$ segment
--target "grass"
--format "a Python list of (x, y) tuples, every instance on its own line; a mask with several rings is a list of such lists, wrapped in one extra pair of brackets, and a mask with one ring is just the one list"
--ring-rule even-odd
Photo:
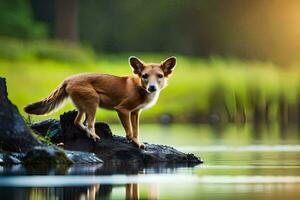
[(87, 46), (83, 46), (79, 44), (75, 44), (61, 41), (50, 40), (22, 41), (17, 39), (11, 38), (6, 38), (0, 37), (0, 44), (1, 42), (0, 51), (0, 58), (13, 61), (30, 61), (44, 59), (50, 59), (55, 60), (61, 62), (84, 63), (94, 62), (94, 53), (91, 48)]
[[(248, 61), (233, 59), (212, 58), (207, 60), (182, 56), (177, 56), (178, 62), (174, 74), (169, 81), (169, 85), (162, 93), (156, 106), (142, 113), (142, 121), (156, 121), (161, 113), (168, 113), (175, 117), (178, 121), (184, 121), (188, 120), (193, 116), (209, 116), (213, 113), (217, 113), (222, 120), (234, 119), (238, 118), (241, 112), (245, 113), (247, 121), (253, 119), (255, 107), (264, 107), (268, 106), (268, 118), (275, 121), (278, 117), (279, 113), (280, 98), (284, 100), (287, 105), (298, 106), (300, 86), (299, 76), (300, 72), (299, 68), (293, 68), (283, 69), (268, 62)], [(9, 97), (18, 107), (23, 115), (26, 116), (22, 108), (27, 104), (41, 99), (45, 97), (66, 77), (73, 74), (84, 72), (91, 72), (108, 73), (118, 75), (126, 75), (132, 73), (127, 61), (129, 55), (136, 55), (146, 62), (159, 62), (167, 57), (167, 55), (144, 54), (137, 53), (133, 54), (105, 55), (100, 55), (95, 62), (82, 63), (55, 61), (51, 59), (14, 60), (6, 59), (0, 59), (0, 76), (7, 77)], [(102, 110), (97, 113), (97, 120), (114, 121), (118, 121), (116, 113)], [(51, 117), (57, 117), (63, 112), (74, 108), (69, 102), (63, 109), (49, 116), (34, 116), (33, 120), (39, 120)]]
[[(299, 78), (300, 70), (298, 66), (287, 68), (281, 68), (269, 62), (251, 61), (214, 57), (206, 59), (176, 55), (178, 60), (176, 69), (169, 82), (169, 86), (163, 91), (156, 106), (142, 113), (142, 121), (152, 122), (157, 120), (162, 113), (167, 113), (173, 116), (176, 121), (203, 121), (240, 122), (257, 120), (266, 121), (273, 121), (277, 120), (286, 121), (292, 119), (296, 122), (300, 117), (300, 82)], [(8, 38), (0, 38), (0, 76), (7, 77), (9, 96), (25, 116), (22, 108), (29, 103), (40, 100), (48, 95), (65, 77), (82, 72), (95, 72), (119, 75), (127, 75), (132, 73), (127, 60), (130, 55), (136, 55), (146, 62), (160, 62), (171, 54), (128, 53), (124, 54), (98, 54), (98, 58), (90, 48), (58, 41), (24, 41)], [(116, 112), (103, 111), (97, 113), (97, 119), (113, 122), (118, 122)], [(62, 110), (49, 116), (33, 116), (33, 120), (39, 120), (51, 117), (57, 117), (63, 112), (74, 108), (69, 102)]]

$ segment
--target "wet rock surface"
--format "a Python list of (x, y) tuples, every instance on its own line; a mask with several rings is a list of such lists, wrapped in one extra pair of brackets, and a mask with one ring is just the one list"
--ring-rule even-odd
[(26, 153), (22, 160), (25, 165), (48, 165), (54, 166), (60, 164), (65, 164), (69, 165), (73, 163), (66, 155), (63, 150), (60, 150), (54, 147), (48, 146), (38, 146), (34, 148)]
[(93, 153), (84, 152), (78, 151), (71, 151), (65, 150), (65, 152), (68, 158), (74, 162), (74, 163), (79, 164), (91, 164), (98, 163), (102, 163), (104, 162)]
[[(126, 162), (141, 163), (145, 164), (161, 162), (195, 164), (202, 163), (202, 160), (191, 154), (186, 154), (177, 150), (172, 147), (164, 145), (152, 144), (145, 143), (146, 145), (146, 149), (140, 149), (132, 142), (123, 137), (113, 135), (108, 125), (104, 123), (96, 123), (95, 125), (96, 133), (100, 136), (101, 140), (96, 142), (86, 136), (85, 132), (74, 125), (74, 120), (77, 114), (76, 110), (62, 114), (60, 118), (60, 130), (56, 133), (61, 134), (61, 141), (55, 141), (64, 143), (64, 149), (68, 150), (72, 150), (90, 152), (94, 153), (105, 162)], [(39, 126), (39, 124), (44, 127), (49, 127), (53, 126), (52, 121), (48, 120), (49, 121), (33, 124), (31, 127), (34, 131), (42, 135), (45, 135), (46, 129), (41, 132), (38, 132), (42, 130)], [(46, 122), (48, 126), (44, 126)]]
[(0, 165), (10, 165), (21, 164), (22, 162), (21, 158), (25, 155), (23, 155), (18, 153), (0, 152)]

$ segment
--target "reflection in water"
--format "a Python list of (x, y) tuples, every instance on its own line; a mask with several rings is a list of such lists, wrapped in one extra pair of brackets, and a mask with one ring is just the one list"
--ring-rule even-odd
[(133, 200), (139, 199), (139, 185), (135, 183), (136, 184), (126, 184), (126, 199), (135, 199)]
[[(107, 164), (87, 165), (80, 164), (71, 166), (57, 166), (57, 168), (27, 168), (21, 165), (9, 166), (6, 167), (0, 166), (0, 189), (1, 199), (26, 199), (30, 200), (49, 199), (57, 199), (61, 200), (72, 199), (85, 200), (102, 199), (113, 199), (116, 197), (123, 199), (158, 199), (158, 192), (157, 185), (152, 183), (145, 184), (143, 188), (143, 198), (140, 198), (141, 189), (138, 183), (133, 180), (139, 181), (144, 178), (136, 178), (140, 175), (173, 173), (176, 174), (179, 168), (188, 167), (187, 165), (179, 165), (163, 163), (159, 163), (147, 165), (141, 165), (137, 163), (105, 163)], [(102, 181), (106, 184), (101, 184)], [(36, 175), (34, 176), (27, 176), (29, 175)]]
[[(135, 183), (133, 184), (126, 184), (126, 193), (125, 195), (127, 200), (135, 200), (140, 199), (140, 191), (139, 184)], [(154, 200), (158, 199), (158, 193), (157, 186), (153, 184), (150, 184), (147, 189), (148, 196), (147, 194), (147, 199), (151, 199)]]
[[(99, 184), (98, 184), (87, 187), (72, 187), (50, 188), (21, 188), (15, 189), (14, 193), (18, 192), (23, 193), (23, 198), (21, 199), (37, 200), (44, 199), (54, 199), (61, 200), (65, 199), (84, 200), (95, 200), (97, 196), (98, 197), (103, 197), (108, 198), (110, 193), (109, 191), (103, 194), (104, 193), (99, 192), (100, 186)], [(10, 196), (6, 196), (6, 199), (14, 199)], [(25, 195), (24, 191), (28, 191), (28, 195), (29, 196)], [(103, 189), (105, 190), (105, 186)]]
[(178, 148), (179, 150), (189, 152), (300, 152), (300, 145), (256, 145), (238, 146), (218, 145), (211, 145), (209, 146), (198, 146), (182, 147)]
[[(84, 193), (83, 196), (84, 197), (86, 197), (85, 199), (91, 200), (95, 200), (96, 195), (98, 192), (100, 188), (100, 184), (95, 184), (88, 188), (86, 195), (86, 196), (85, 195)], [(82, 200), (82, 197), (81, 198)]]
[[(204, 199), (270, 199), (274, 200), (291, 199), (299, 199), (300, 197), (299, 190), (300, 184), (275, 182), (271, 184), (256, 183), (253, 178), (251, 182), (248, 183), (245, 178), (244, 183), (232, 184), (225, 181), (222, 183), (217, 179), (220, 177), (214, 177), (216, 182), (197, 184), (179, 184), (175, 183), (165, 184), (161, 183), (155, 184), (140, 184), (136, 183), (121, 185), (109, 185), (97, 184), (88, 186), (74, 187), (32, 187), (0, 188), (1, 199), (16, 200), (20, 199), (29, 200), (53, 199), (58, 200), (83, 200), (106, 199), (176, 199), (199, 199), (200, 195)], [(229, 181), (233, 177), (223, 178)], [(235, 181), (240, 182), (238, 177), (237, 177)], [(262, 182), (265, 177), (261, 177)]]
[(20, 188), (0, 188), (1, 199), (14, 200), (22, 199), (27, 200), (55, 199), (56, 200), (84, 200), (107, 199), (115, 199), (113, 198), (132, 200), (145, 199), (151, 199), (155, 200), (158, 199), (158, 193), (157, 186), (152, 184), (148, 185), (147, 188), (142, 188), (144, 189), (142, 199), (140, 196), (140, 188), (138, 183), (132, 183), (134, 184), (118, 185), (103, 185), (97, 184), (89, 186), (81, 187), (40, 187), (26, 188), (28, 187)]
[(80, 200), (87, 199), (199, 199), (199, 196), (203, 199), (270, 199), (274, 200), (291, 199), (300, 199), (300, 135), (298, 129), (293, 127), (283, 132), (278, 126), (260, 127), (221, 127), (214, 129), (207, 126), (175, 126), (165, 127), (144, 125), (143, 130), (144, 141), (149, 141), (176, 146), (184, 151), (194, 153), (204, 159), (205, 163), (198, 166), (162, 164), (141, 165), (137, 163), (106, 163), (98, 165), (74, 165), (69, 168), (64, 166), (50, 169), (32, 167), (27, 169), (22, 166), (0, 167), (0, 200), (16, 199), (37, 200), (41, 199), (62, 200), (76, 199)]
[(55, 168), (45, 168), (46, 166), (40, 167), (42, 166), (31, 166), (31, 167), (19, 165), (7, 166), (0, 166), (0, 186), (2, 182), (1, 175), (47, 175), (51, 176), (54, 175), (71, 175), (116, 175), (114, 174), (121, 175), (126, 175), (149, 174), (161, 174), (170, 173), (174, 174), (178, 172), (182, 168), (187, 168), (192, 169), (196, 164), (184, 164), (162, 163), (142, 164), (126, 162), (127, 163), (115, 163), (95, 164), (91, 165), (77, 164), (70, 166), (60, 165)]

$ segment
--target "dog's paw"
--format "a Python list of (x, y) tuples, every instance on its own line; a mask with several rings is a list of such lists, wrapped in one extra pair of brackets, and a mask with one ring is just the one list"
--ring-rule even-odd
[(97, 134), (93, 133), (89, 132), (91, 131), (86, 131), (87, 136), (95, 141), (95, 142), (100, 141), (100, 138)]
[(146, 147), (144, 143), (140, 142), (137, 138), (133, 138), (132, 141), (141, 149), (145, 149), (145, 147)]
[(91, 137), (95, 142), (100, 141), (100, 137), (99, 136), (95, 134), (96, 135), (92, 135)]
[(146, 145), (144, 143), (140, 143), (139, 146), (140, 149), (144, 149), (145, 150), (146, 149)]

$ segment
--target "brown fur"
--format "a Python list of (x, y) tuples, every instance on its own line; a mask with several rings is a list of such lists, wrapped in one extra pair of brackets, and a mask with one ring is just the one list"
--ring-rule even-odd
[(31, 114), (41, 115), (49, 113), (54, 110), (58, 108), (68, 96), (66, 92), (65, 91), (65, 84), (62, 84), (54, 90), (48, 97), (38, 102), (33, 103), (25, 107), (24, 109), (26, 113)]
[[(40, 115), (49, 113), (59, 107), (65, 98), (69, 97), (78, 110), (78, 114), (74, 122), (78, 126), (85, 130), (89, 136), (95, 140), (99, 139), (95, 132), (94, 127), (96, 111), (98, 107), (117, 111), (120, 120), (126, 132), (126, 137), (134, 141), (139, 147), (143, 147), (145, 145), (139, 141), (139, 115), (141, 110), (154, 104), (158, 97), (160, 90), (166, 86), (166, 79), (172, 72), (176, 64), (176, 60), (173, 56), (160, 64), (145, 64), (136, 57), (130, 57), (129, 61), (134, 71), (134, 75), (121, 77), (107, 74), (85, 73), (72, 76), (65, 79), (62, 84), (47, 97), (43, 100), (29, 105), (24, 108), (26, 113)], [(87, 123), (87, 128), (81, 122), (82, 116), (86, 113)], [(150, 85), (155, 86), (156, 91), (149, 91)]]

